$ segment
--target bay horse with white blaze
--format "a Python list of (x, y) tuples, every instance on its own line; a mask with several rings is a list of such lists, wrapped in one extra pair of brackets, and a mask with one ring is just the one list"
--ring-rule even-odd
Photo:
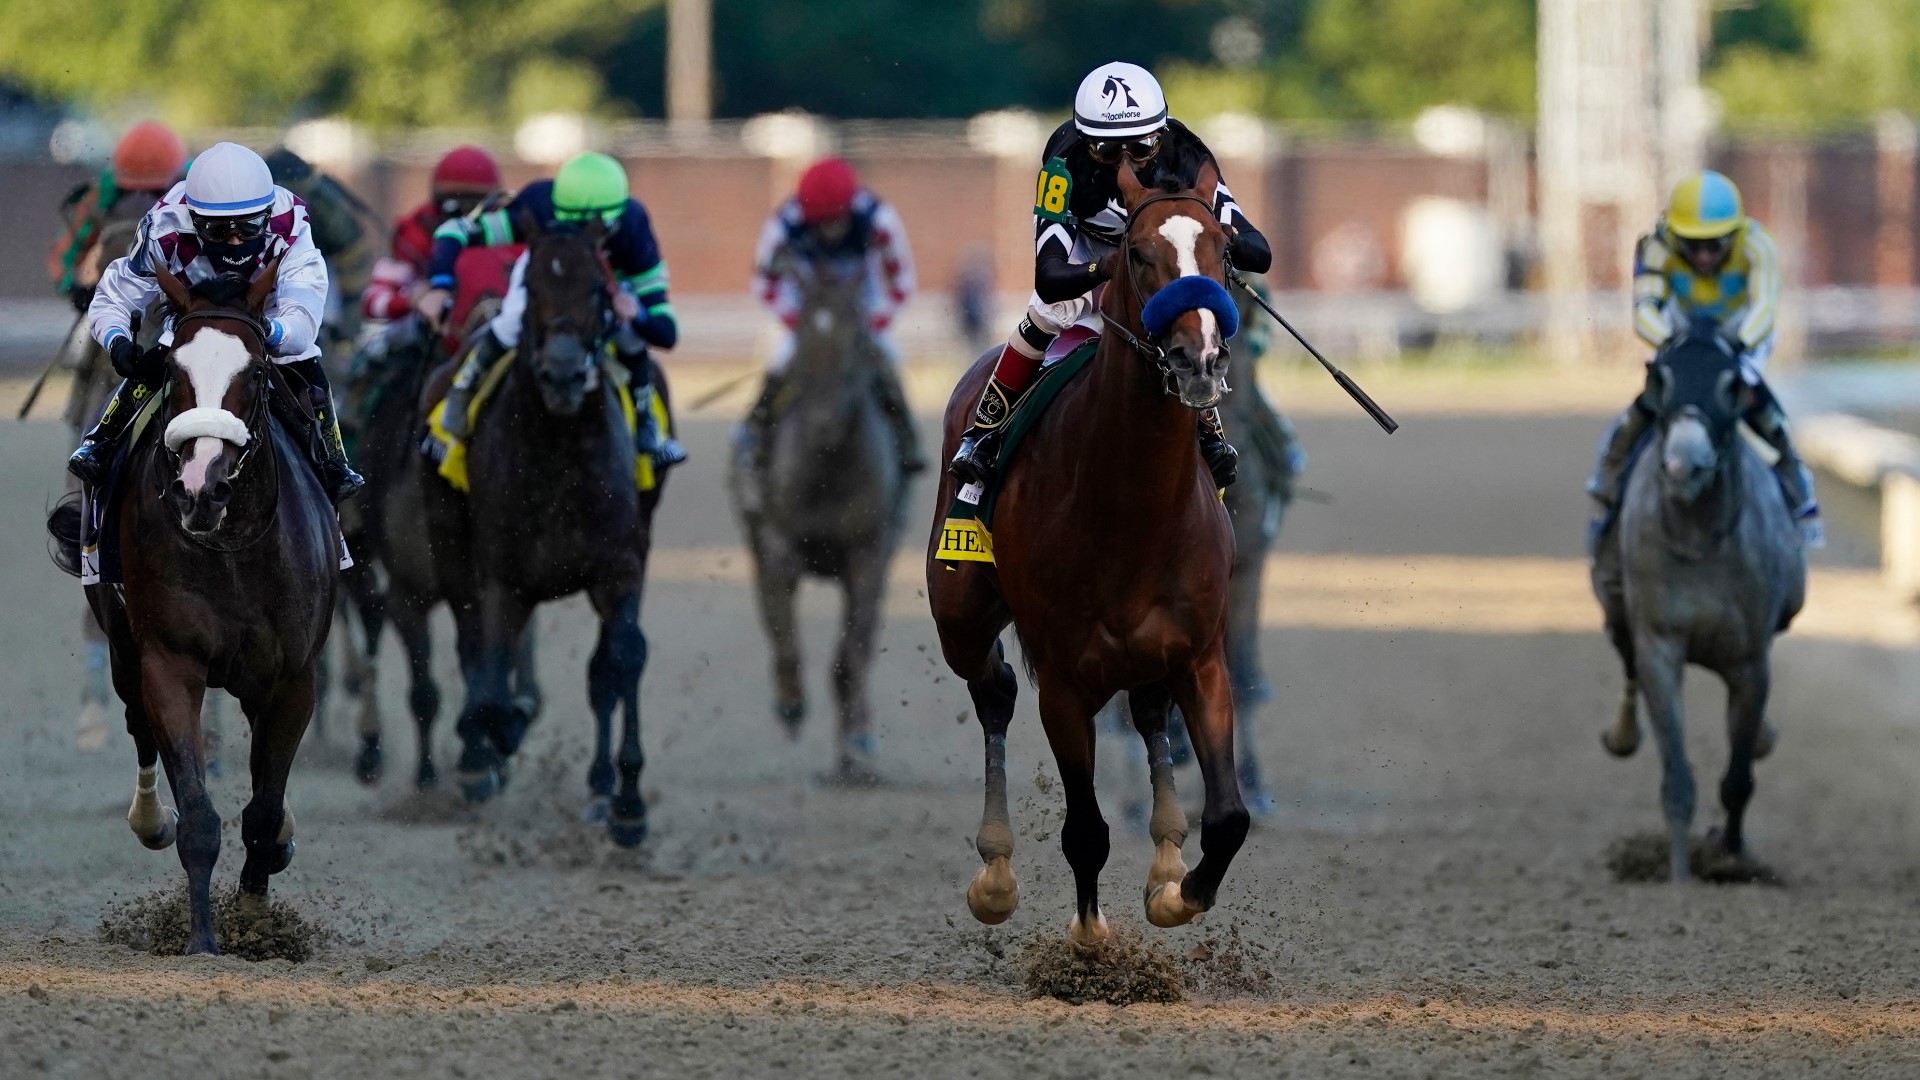
[[(1041, 716), (1065, 789), (1066, 813), (1060, 843), (1076, 878), (1076, 908), (1068, 934), (1081, 947), (1097, 946), (1108, 934), (1098, 901), (1098, 875), (1108, 856), (1108, 830), (1095, 797), (1093, 716), (1114, 693), (1128, 692), (1134, 723), (1147, 745), (1154, 805), (1148, 828), (1157, 852), (1144, 890), (1147, 919), (1161, 928), (1183, 924), (1208, 908), (1250, 825), (1234, 772), (1232, 695), (1223, 653), (1227, 587), (1232, 556), (1232, 529), (1196, 443), (1197, 410), (1212, 406), (1226, 390), (1227, 347), (1237, 321), (1223, 286), (1228, 236), (1211, 212), (1217, 173), (1206, 165), (1194, 190), (1145, 188), (1125, 162), (1117, 180), (1129, 220), (1100, 307), (1106, 328), (1089, 369), (1063, 391), (1004, 468), (989, 562), (944, 563), (937, 558), (943, 513), (955, 496), (955, 480), (944, 479), (927, 564), (930, 603), (948, 666), (967, 681), (984, 731), (987, 797), (976, 845), (984, 864), (967, 890), (968, 907), (984, 923), (1003, 922), (1017, 904), (1005, 783), (1005, 740), (1017, 687), (998, 635), (1012, 622), (1036, 676)], [(1189, 872), (1180, 854), (1188, 823), (1174, 793), (1166, 726), (1172, 701), (1187, 717), (1206, 789), (1199, 865)], [(992, 365), (989, 353), (964, 376), (945, 413), (946, 453), (951, 457)], [(1162, 289), (1173, 301), (1143, 310)]]
[[(163, 267), (155, 271), (175, 318), (175, 340), (168, 362), (171, 390), (147, 432), (127, 453), (118, 518), (102, 527), (118, 530), (124, 585), (87, 585), (88, 601), (109, 640), (113, 683), (123, 702), (141, 773), (127, 822), (145, 846), (161, 850), (176, 841), (188, 880), (191, 914), (188, 953), (216, 953), (209, 882), (221, 845), (221, 823), (206, 790), (201, 705), (206, 689), (224, 687), (239, 700), (253, 732), (250, 759), (253, 794), (241, 817), (246, 855), (239, 879), (243, 901), (263, 901), (270, 876), (286, 868), (293, 854), (293, 817), (284, 800), (288, 776), (315, 702), (315, 664), (324, 647), (334, 603), (341, 540), (330, 499), (269, 405), (275, 376), (266, 355), (262, 314), (277, 277), (277, 261), (250, 284), (233, 276), (186, 286)], [(78, 571), (79, 513), (68, 501), (49, 520), (63, 570)], [(160, 805), (155, 783), (155, 760), (163, 761), (179, 813)]]

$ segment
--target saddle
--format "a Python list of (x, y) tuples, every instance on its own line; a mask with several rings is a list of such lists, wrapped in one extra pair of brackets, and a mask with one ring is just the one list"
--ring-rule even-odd
[(1004, 425), (997, 467), (988, 485), (964, 484), (958, 489), (942, 528), (936, 559), (951, 564), (963, 561), (993, 562), (990, 530), (997, 497), (1009, 467), (1028, 433), (1064, 389), (1087, 368), (1098, 350), (1099, 336), (1089, 328), (1076, 326), (1061, 335), (1049, 352), (1048, 363), (1014, 408)]
[[(466, 442), (449, 434), (444, 425), (446, 383), (435, 377), (436, 400), (428, 412), (427, 433), (421, 444), (421, 452), (437, 463), (437, 473), (457, 491), (469, 492), (471, 484), (467, 466)], [(482, 377), (469, 406), (468, 431), (477, 431), (486, 409), (517, 357), (518, 348), (506, 350)], [(631, 388), (629, 370), (609, 351), (603, 361), (603, 368), (614, 390), (630, 434), (638, 430), (638, 406)], [(637, 490), (643, 493), (653, 490), (659, 482), (652, 457), (647, 454), (635, 454), (635, 481)], [(645, 405), (651, 412), (661, 432), (672, 432), (671, 416), (662, 397), (648, 388)]]

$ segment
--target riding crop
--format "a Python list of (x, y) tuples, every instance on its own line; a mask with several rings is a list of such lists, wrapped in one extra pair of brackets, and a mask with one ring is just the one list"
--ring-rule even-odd
[(1262, 297), (1245, 282), (1230, 264), (1226, 271), (1230, 281), (1243, 290), (1307, 350), (1348, 394), (1390, 435), (1398, 429), (1398, 423), (1345, 373), (1326, 358)]

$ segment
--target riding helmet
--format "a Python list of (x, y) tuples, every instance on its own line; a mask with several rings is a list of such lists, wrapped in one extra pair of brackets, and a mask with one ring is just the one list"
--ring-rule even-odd
[(552, 194), (556, 215), (564, 220), (580, 220), (595, 216), (611, 222), (623, 211), (629, 196), (628, 178), (623, 166), (615, 159), (605, 154), (588, 151), (573, 157), (561, 166), (555, 177)]
[(1706, 170), (1689, 177), (1676, 186), (1669, 201), (1666, 217), (1666, 229), (1679, 239), (1708, 240), (1730, 235), (1745, 221), (1740, 192), (1730, 179), (1716, 171)]
[(1090, 139), (1116, 139), (1151, 134), (1165, 126), (1167, 115), (1165, 96), (1156, 79), (1145, 68), (1125, 62), (1112, 62), (1095, 69), (1082, 80), (1075, 97), (1074, 120), (1078, 130)]
[(135, 125), (122, 135), (113, 152), (112, 171), (114, 182), (120, 189), (132, 191), (165, 191), (176, 181), (187, 160), (186, 147), (179, 135), (163, 124), (149, 120)]

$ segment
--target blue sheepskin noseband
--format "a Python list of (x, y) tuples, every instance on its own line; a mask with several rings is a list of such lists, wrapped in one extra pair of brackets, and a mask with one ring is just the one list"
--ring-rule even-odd
[(1201, 275), (1186, 275), (1175, 279), (1152, 296), (1142, 310), (1142, 324), (1150, 337), (1160, 338), (1168, 333), (1177, 317), (1189, 311), (1211, 310), (1219, 320), (1222, 339), (1232, 338), (1237, 332), (1239, 320), (1238, 310), (1224, 285), (1212, 278)]

